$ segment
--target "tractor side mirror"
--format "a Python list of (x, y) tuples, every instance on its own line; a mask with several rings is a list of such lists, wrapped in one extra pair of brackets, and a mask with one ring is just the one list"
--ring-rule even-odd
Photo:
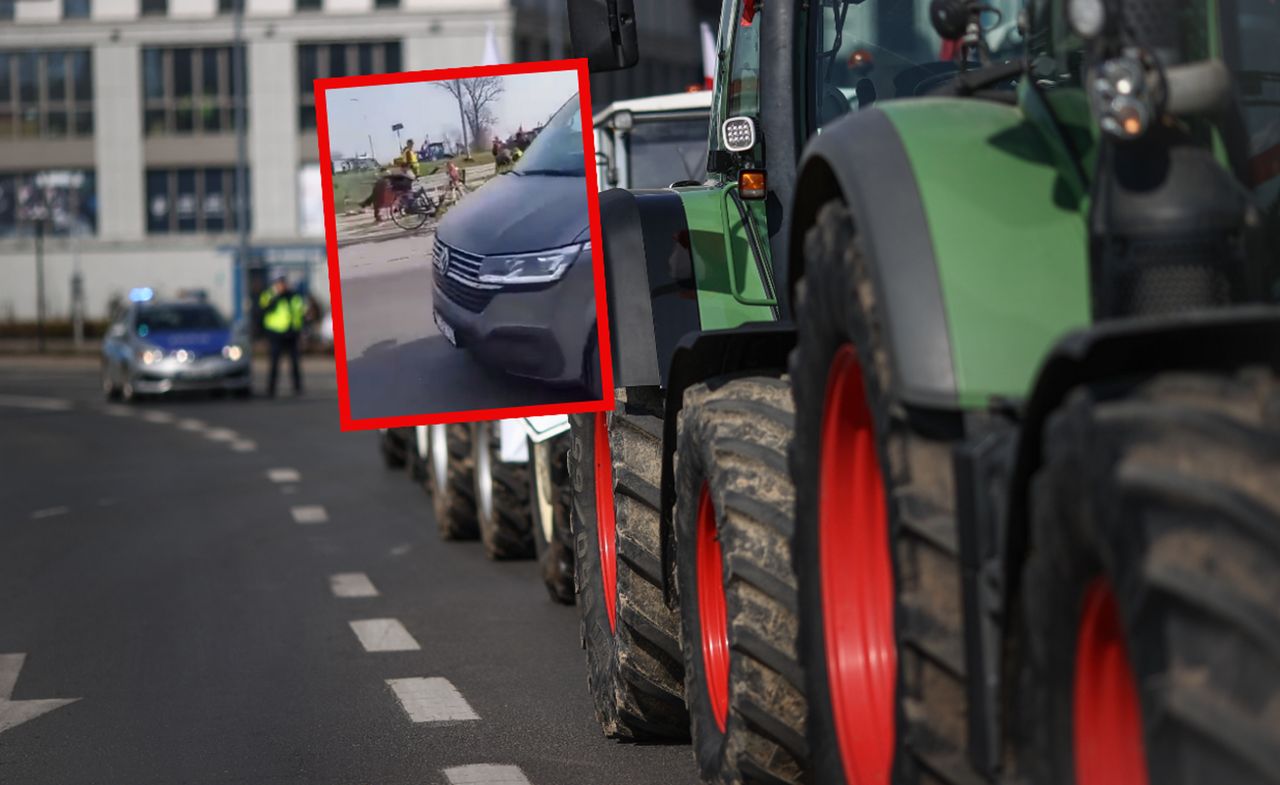
[(568, 0), (568, 11), (572, 49), (575, 57), (586, 57), (590, 72), (602, 72), (626, 69), (635, 65), (639, 57), (634, 10), (634, 0)]

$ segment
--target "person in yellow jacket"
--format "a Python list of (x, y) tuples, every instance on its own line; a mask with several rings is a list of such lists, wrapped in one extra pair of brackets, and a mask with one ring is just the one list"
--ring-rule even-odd
[(294, 392), (299, 396), (302, 392), (299, 351), (299, 343), (306, 311), (306, 303), (304, 297), (290, 289), (285, 275), (278, 275), (271, 286), (262, 293), (259, 303), (261, 307), (262, 325), (270, 344), (270, 366), (268, 394), (271, 398), (275, 396), (281, 352), (289, 352)]

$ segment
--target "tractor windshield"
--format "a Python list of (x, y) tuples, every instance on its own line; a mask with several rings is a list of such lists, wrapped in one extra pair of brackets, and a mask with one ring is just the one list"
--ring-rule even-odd
[[(841, 115), (888, 99), (923, 95), (955, 77), (958, 41), (942, 40), (933, 29), (929, 20), (930, 0), (823, 0), (814, 4), (816, 12), (811, 19), (812, 83), (810, 128), (815, 132)], [(1022, 40), (1017, 23), (1023, 0), (992, 0), (982, 18), (986, 43), (996, 61), (1021, 54)]]

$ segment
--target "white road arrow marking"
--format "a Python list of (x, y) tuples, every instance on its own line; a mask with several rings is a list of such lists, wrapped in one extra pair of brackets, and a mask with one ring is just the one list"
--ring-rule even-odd
[(15, 701), (10, 699), (26, 656), (25, 652), (14, 654), (0, 654), (0, 734), (48, 712), (79, 700), (79, 698), (67, 699), (48, 699)]

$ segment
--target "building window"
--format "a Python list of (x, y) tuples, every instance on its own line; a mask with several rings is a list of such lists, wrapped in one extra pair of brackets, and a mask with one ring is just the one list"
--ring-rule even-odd
[(90, 17), (90, 0), (63, 0), (63, 19), (86, 19)]
[(97, 205), (96, 201), (95, 174), (93, 170), (51, 170), (32, 172), (0, 172), (0, 237), (29, 236), (35, 233), (38, 219), (44, 217), (46, 233), (54, 235), (93, 234), (96, 230)]
[(147, 135), (168, 134), (192, 134), (229, 132), (234, 129), (234, 93), (232, 87), (233, 48), (229, 47), (195, 47), (191, 48), (146, 48), (142, 54), (144, 128)]
[(91, 135), (93, 130), (93, 90), (90, 52), (86, 49), (71, 50), (52, 50), (0, 51), (0, 140), (14, 136), (50, 138)]
[(322, 7), (321, 0), (295, 0), (295, 10), (299, 12), (308, 11), (320, 11)]
[(16, 0), (0, 0), (0, 21), (13, 21), (15, 18), (15, 12)]
[(374, 4), (376, 9), (398, 9), (400, 6), (400, 0), (375, 0)]
[(167, 15), (168, 9), (168, 0), (141, 0), (141, 4), (140, 11), (142, 16), (162, 16)]
[(246, 0), (218, 0), (217, 9), (218, 14), (231, 14), (235, 12), (235, 9), (238, 2), (246, 2)]
[(299, 44), (298, 49), (299, 128), (304, 130), (316, 128), (313, 80), (324, 78), (397, 72), (401, 70), (401, 43), (397, 41), (379, 41), (375, 42), (318, 44)]
[(146, 192), (147, 230), (149, 234), (188, 233), (222, 233), (234, 231), (236, 227), (237, 190), (234, 167), (196, 168), (150, 169), (146, 170)]

